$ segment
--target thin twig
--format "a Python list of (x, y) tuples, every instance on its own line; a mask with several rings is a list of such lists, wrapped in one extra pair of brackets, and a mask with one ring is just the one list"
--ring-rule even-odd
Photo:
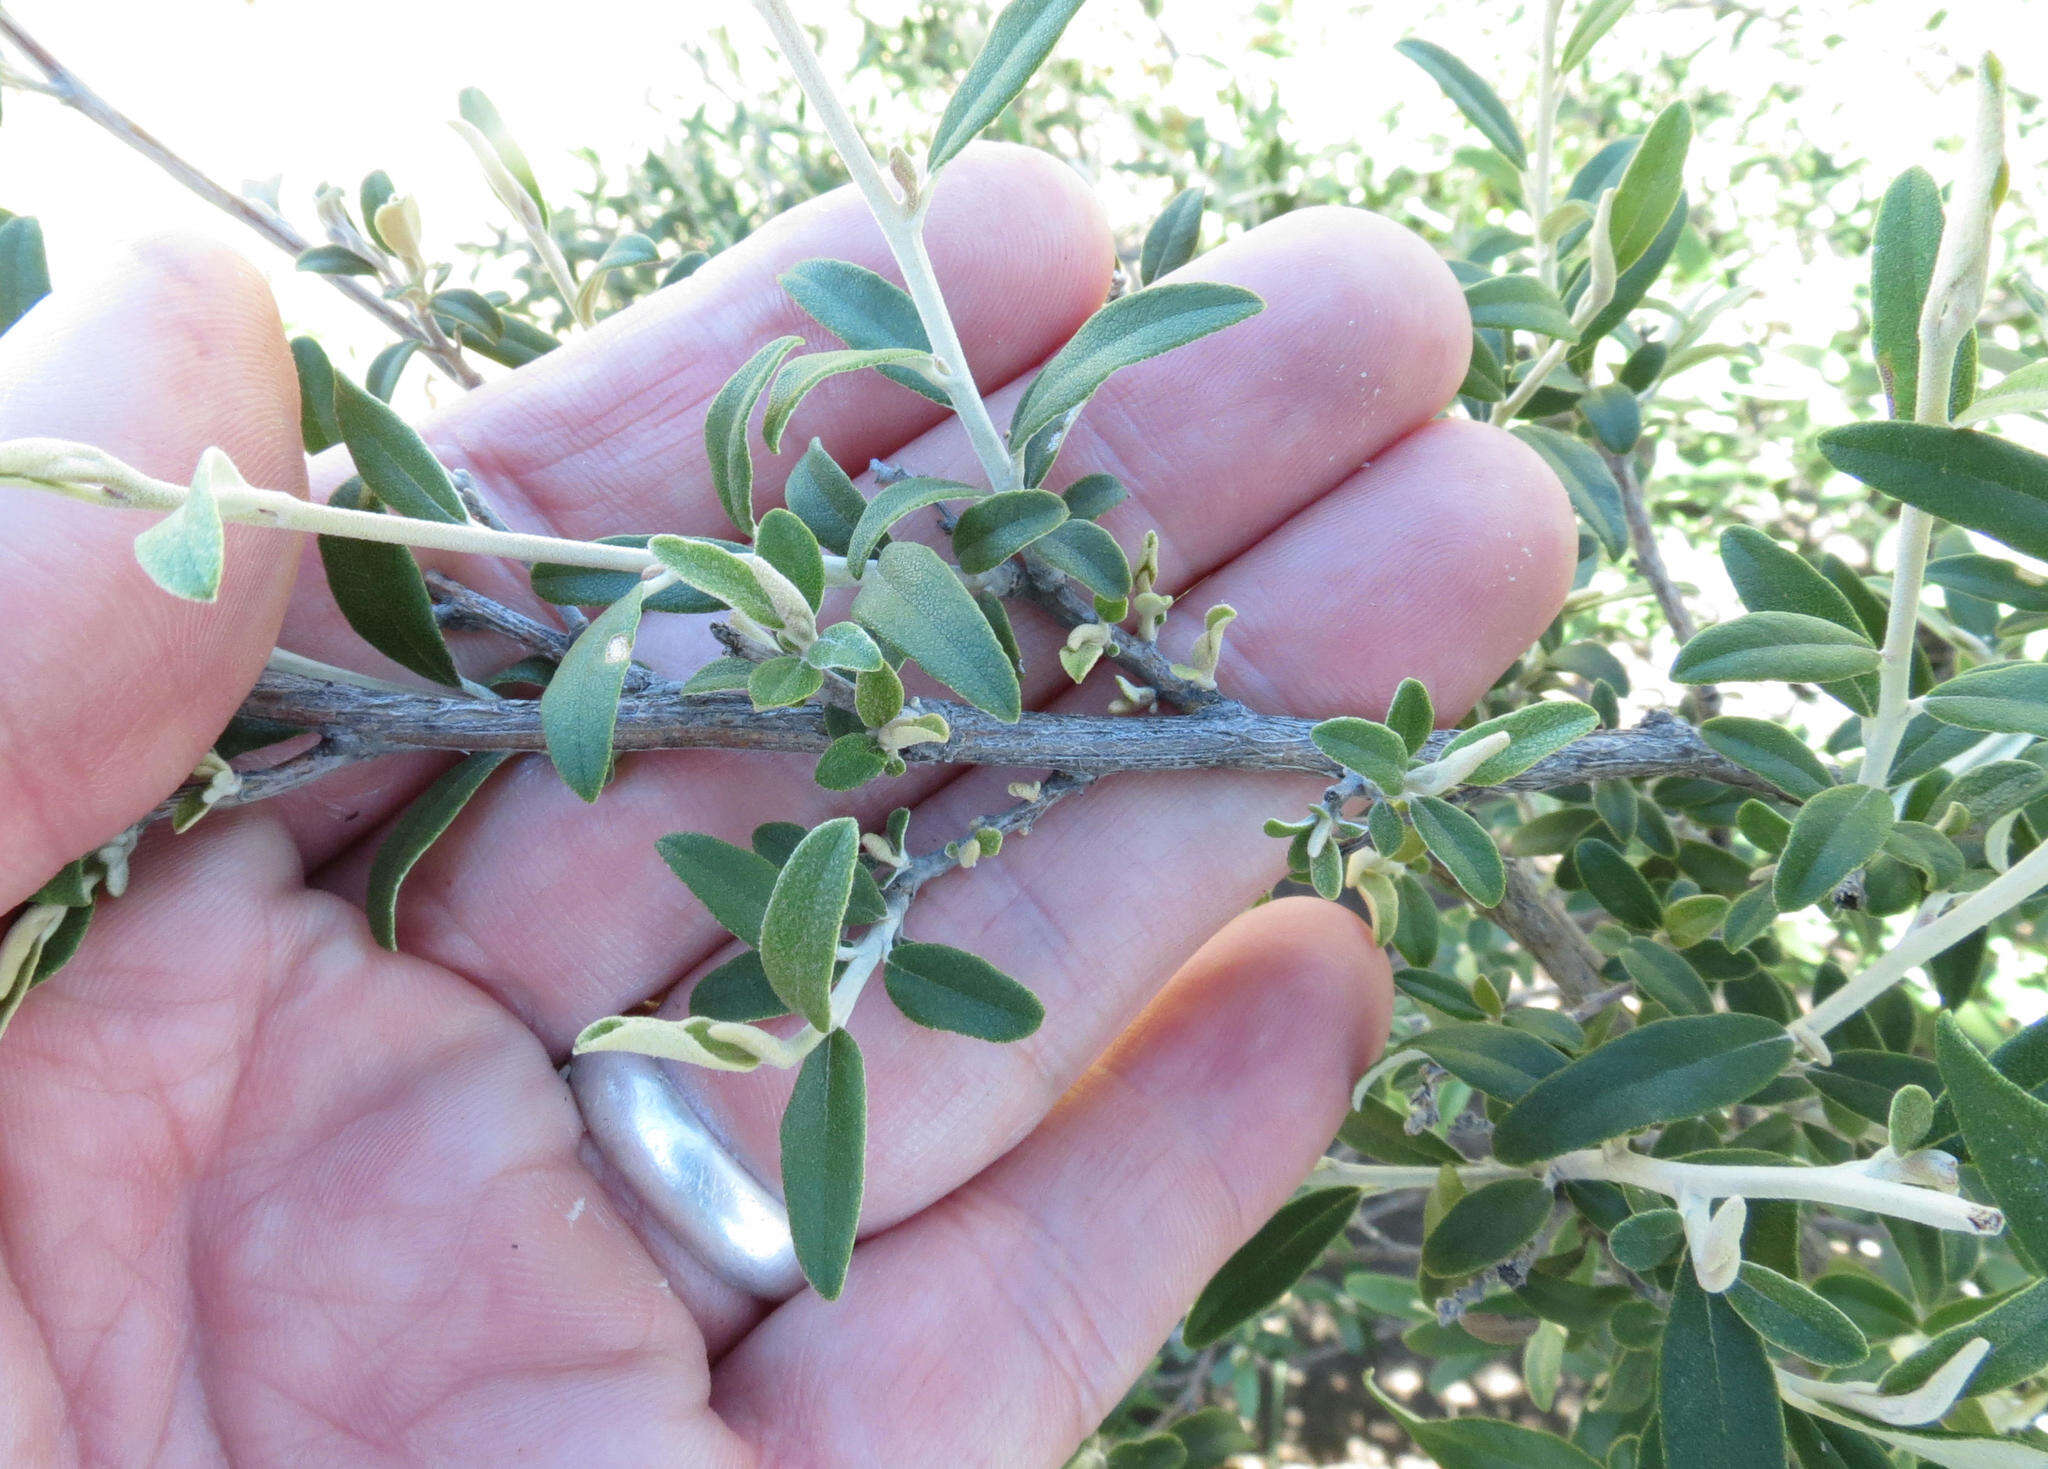
[[(1552, 890), (1524, 860), (1505, 859), (1506, 889), (1502, 904), (1484, 911), (1486, 917), (1508, 932), (1526, 949), (1576, 1008), (1604, 990), (1601, 955), (1561, 907)], [(1569, 746), (1551, 760), (1564, 761), (1577, 746)], [(1532, 775), (1552, 762), (1547, 760), (1527, 774)]]
[[(1681, 645), (1690, 642), (1699, 629), (1662, 556), (1647, 509), (1644, 490), (1632, 456), (1603, 453), (1619, 487), (1632, 550), (1638, 569), (1653, 591), (1670, 628)], [(1690, 695), (1701, 718), (1709, 718), (1721, 712), (1720, 691), (1710, 683), (1693, 686)]]
[[(43, 74), (48, 86), (37, 88), (88, 119), (156, 165), (191, 192), (240, 221), (279, 248), (297, 257), (312, 244), (278, 214), (214, 181), (92, 90), (66, 65), (1, 9), (0, 36), (4, 36)], [(324, 279), (398, 335), (420, 341), (424, 352), (450, 377), (468, 388), (483, 381), (438, 329), (428, 329), (353, 277), (328, 275)]]

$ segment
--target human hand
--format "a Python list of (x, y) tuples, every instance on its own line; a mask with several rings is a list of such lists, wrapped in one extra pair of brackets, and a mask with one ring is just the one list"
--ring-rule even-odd
[[(839, 1303), (804, 1294), (772, 1310), (722, 1284), (671, 1241), (643, 1234), (583, 1161), (580, 1121), (556, 1068), (577, 1030), (710, 967), (725, 937), (654, 855), (656, 836), (917, 805), (921, 830), (949, 834), (1001, 802), (1006, 774), (920, 768), (847, 799), (798, 783), (769, 795), (770, 757), (691, 751), (634, 757), (593, 813), (536, 758), (503, 769), (409, 880), (399, 955), (377, 949), (353, 901), (380, 827), (438, 768), (425, 757), (359, 766), (304, 792), (144, 841), (129, 894), (105, 905), (76, 962), (29, 998), (0, 1049), (0, 1445), (7, 1463), (1057, 1464), (1113, 1404), (1208, 1276), (1309, 1171), (1386, 1032), (1387, 965), (1361, 925), (1335, 906), (1300, 899), (1244, 911), (1281, 873), (1259, 821), (1314, 794), (1300, 776), (1122, 776), (1053, 811), (995, 862), (929, 887), (912, 929), (993, 955), (1048, 1001), (1044, 1029), (1001, 1049), (918, 1028), (879, 1006), (852, 1022), (868, 1060), (871, 1119), (864, 1237)], [(1261, 707), (1307, 715), (1378, 710), (1403, 675), (1421, 676), (1446, 714), (1466, 708), (1551, 618), (1568, 585), (1576, 537), (1561, 491), (1531, 451), (1488, 426), (1432, 420), (1461, 380), (1469, 328), (1451, 275), (1413, 235), (1355, 211), (1290, 214), (1189, 267), (1261, 292), (1261, 316), (1115, 378), (1080, 419), (1058, 473), (1115, 470), (1133, 493), (1105, 522), (1127, 542), (1157, 526), (1168, 591), (1239, 607), (1222, 682)], [(389, 674), (342, 624), (294, 537), (233, 527), (219, 603), (173, 603), (133, 563), (129, 516), (1, 491), (0, 912), (142, 815), (193, 768), (278, 645)], [(760, 341), (811, 327), (773, 282), (779, 269), (819, 254), (887, 267), (858, 201), (844, 192), (803, 207), (585, 340), (461, 402), (427, 431), (446, 462), (471, 471), (515, 521), (579, 537), (635, 530), (717, 533), (700, 432), (707, 399)], [(218, 443), (255, 485), (302, 490), (296, 387), (273, 305), (248, 268), (208, 248), (158, 245), (100, 287), (61, 290), (0, 342), (0, 433), (85, 439), (172, 480)], [(1112, 247), (1098, 209), (1069, 172), (1032, 153), (989, 145), (955, 164), (936, 200), (929, 236), (978, 378), (997, 403), (1103, 299)], [(972, 455), (934, 404), (866, 375), (818, 391), (788, 440), (971, 478)], [(757, 1176), (772, 1180), (786, 1073), (684, 1077), (695, 1107)], [(1026, 635), (1027, 700), (1092, 709), (1064, 679), (1043, 626)], [(702, 652), (703, 629), (667, 618), (641, 641), (657, 663)], [(516, 572), (465, 562), (480, 589), (520, 599)], [(769, 498), (794, 454), (760, 462)]]

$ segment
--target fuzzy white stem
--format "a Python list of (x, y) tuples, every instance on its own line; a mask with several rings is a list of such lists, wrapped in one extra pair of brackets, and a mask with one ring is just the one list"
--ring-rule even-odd
[(995, 491), (1013, 489), (1021, 485), (1021, 472), (973, 380), (962, 344), (943, 297), (923, 239), (922, 228), (928, 199), (901, 199), (858, 131), (808, 38), (783, 0), (754, 0), (756, 4), (880, 228), (903, 277), (943, 372), (943, 384)]

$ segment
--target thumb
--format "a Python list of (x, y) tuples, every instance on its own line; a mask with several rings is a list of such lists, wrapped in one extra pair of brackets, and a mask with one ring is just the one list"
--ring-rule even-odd
[[(111, 511), (36, 491), (0, 488), (0, 801), (10, 836), (0, 847), (0, 913), (29, 894), (63, 864), (111, 839), (174, 789), (202, 758), (264, 666), (274, 641), (301, 549), (298, 537), (231, 525), (219, 600), (208, 605), (177, 600), (156, 587), (134, 559), (133, 538), (158, 517), (148, 512)], [(252, 485), (305, 493), (295, 372), (273, 300), (255, 268), (221, 246), (160, 239), (133, 248), (100, 280), (70, 288), (61, 286), (0, 339), (0, 439), (41, 435), (90, 442), (158, 478), (187, 481), (205, 448), (224, 448)]]

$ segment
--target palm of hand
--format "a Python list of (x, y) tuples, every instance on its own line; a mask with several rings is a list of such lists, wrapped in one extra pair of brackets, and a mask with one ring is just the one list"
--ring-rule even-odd
[[(983, 946), (1042, 991), (1051, 1017), (1040, 1038), (997, 1052), (865, 1014), (874, 1111), (867, 1233), (839, 1305), (804, 1296), (766, 1314), (636, 1227), (588, 1166), (555, 1058), (582, 1022), (660, 992), (714, 958), (719, 935), (651, 858), (654, 834), (826, 814), (818, 791), (771, 810), (743, 758), (644, 756), (588, 814), (534, 761), (508, 769), (415, 875), (403, 956), (377, 950), (348, 894), (361, 884), (361, 839), (434, 768), (388, 762), (142, 849), (132, 893), (104, 907), (81, 958), (24, 1006), (0, 1057), (0, 1440), (9, 1462), (1056, 1463), (1116, 1399), (1202, 1281), (1307, 1171), (1385, 1026), (1384, 962), (1352, 919), (1320, 904), (1272, 904), (1195, 946), (1274, 878), (1257, 819), (1314, 793), (1284, 777), (1211, 777), (1195, 801), (1164, 779), (1107, 782), (985, 872), (934, 887), (917, 935)], [(1228, 597), (1245, 611), (1233, 670), (1255, 702), (1307, 712), (1371, 710), (1405, 673), (1424, 676), (1447, 712), (1469, 702), (1554, 612), (1573, 539), (1555, 484), (1511, 439), (1483, 430), (1419, 429), (1459, 380), (1464, 327), (1448, 277), (1411, 238), (1357, 215), (1320, 212), (1265, 229), (1200, 266), (1268, 293), (1266, 316), (1106, 392), (1065, 470), (1121, 469), (1141, 500), (1113, 530), (1159, 526), (1203, 603)], [(220, 606), (168, 607), (129, 562), (123, 517), (0, 494), (0, 598), (16, 631), (0, 651), (0, 803), (18, 837), (0, 858), (0, 906), (135, 818), (189, 769), (260, 668), (294, 575), (282, 538), (235, 532)], [(711, 528), (707, 495), (677, 507), (709, 389), (763, 337), (801, 325), (772, 289), (773, 271), (811, 254), (880, 260), (845, 198), (812, 205), (630, 318), (447, 416), (436, 444), (563, 533)], [(262, 289), (211, 251), (157, 247), (102, 290), (52, 298), (0, 345), (0, 431), (87, 438), (169, 477), (220, 442), (256, 484), (301, 483), (290, 364)], [(933, 244), (985, 382), (1025, 373), (1102, 295), (1103, 225), (1069, 180), (1033, 156), (991, 147), (965, 159), (936, 208)], [(935, 474), (964, 451), (909, 395), (873, 385), (823, 393), (791, 441), (904, 458)], [(771, 1178), (780, 1075), (697, 1085), (699, 1108), (751, 1166)], [(920, 800), (926, 840), (945, 839), (1009, 777), (918, 773), (879, 801)], [(333, 661), (365, 660), (312, 577), (301, 578), (282, 642)], [(992, 206), (1026, 221), (993, 246), (968, 224)], [(1042, 634), (1031, 666), (1058, 672)]]

